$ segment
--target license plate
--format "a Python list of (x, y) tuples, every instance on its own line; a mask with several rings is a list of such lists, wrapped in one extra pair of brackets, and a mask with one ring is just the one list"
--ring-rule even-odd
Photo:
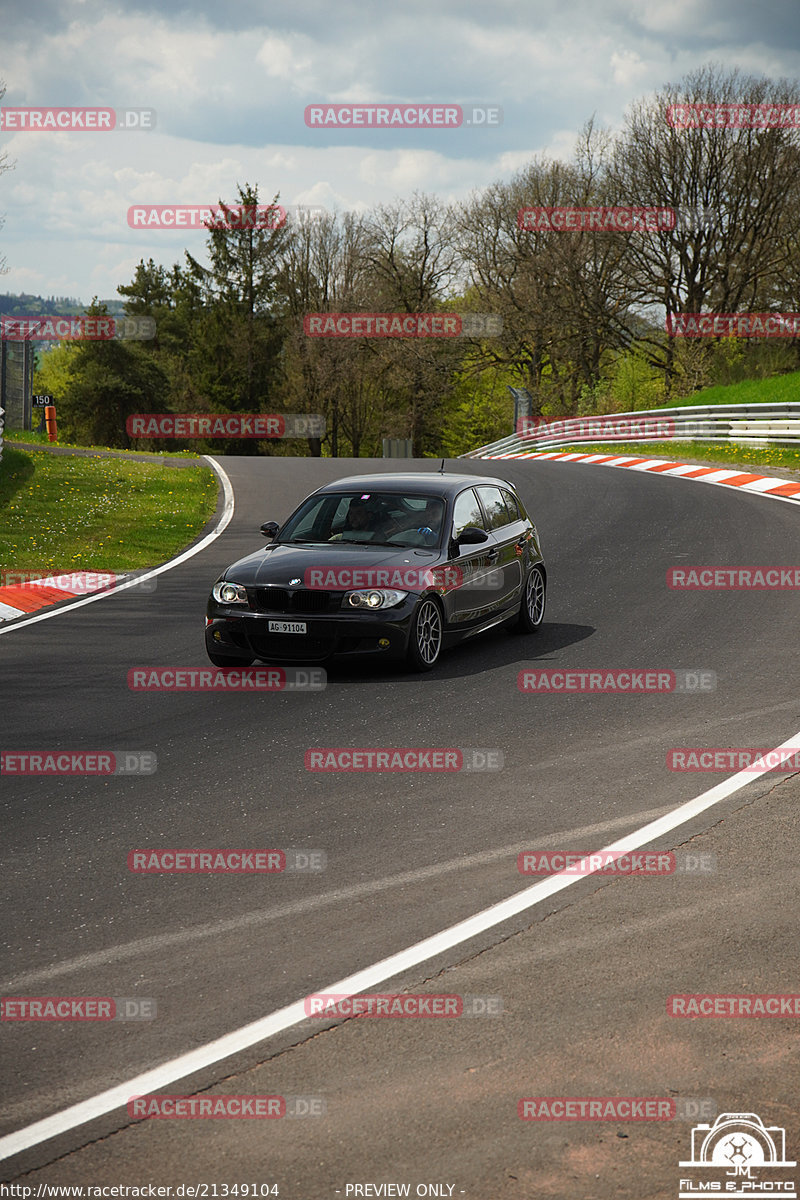
[(270, 620), (268, 623), (269, 632), (284, 634), (307, 634), (307, 623), (298, 621), (288, 621)]

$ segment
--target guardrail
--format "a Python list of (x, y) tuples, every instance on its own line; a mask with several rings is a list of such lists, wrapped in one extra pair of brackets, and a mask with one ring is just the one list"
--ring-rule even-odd
[(726, 406), (687, 406), (583, 417), (569, 417), (552, 420), (532, 419), (527, 429), (459, 456), (463, 458), (520, 457), (568, 445), (604, 443), (659, 442), (674, 440), (720, 441), (759, 446), (774, 444), (800, 447), (800, 401), (777, 404), (746, 404)]
[(5, 410), (0, 406), (0, 462), (2, 462), (3, 444), (4, 440), (3, 436), (4, 428), (4, 416)]

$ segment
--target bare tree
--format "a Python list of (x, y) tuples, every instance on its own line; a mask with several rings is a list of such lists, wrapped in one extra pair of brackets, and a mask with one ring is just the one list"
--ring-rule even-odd
[[(800, 216), (800, 131), (789, 128), (676, 127), (666, 119), (669, 104), (798, 104), (800, 92), (796, 84), (746, 76), (711, 64), (688, 75), (677, 85), (668, 85), (651, 99), (634, 104), (615, 149), (608, 181), (618, 202), (674, 207), (679, 217), (676, 228), (631, 239), (631, 298), (652, 314), (665, 310), (667, 315), (708, 310), (720, 313), (746, 311), (767, 302), (796, 253)], [(669, 379), (672, 372), (673, 346), (663, 335), (646, 338), (652, 361), (662, 367)]]
[(539, 401), (567, 409), (575, 406), (581, 385), (596, 381), (605, 352), (625, 341), (628, 300), (625, 261), (627, 243), (620, 235), (589, 231), (559, 231), (525, 228), (517, 218), (523, 209), (602, 205), (609, 138), (590, 121), (583, 129), (573, 164), (536, 159), (508, 183), (496, 183), (462, 207), (459, 224), (460, 248), (472, 289), (486, 307), (500, 312), (504, 322), (504, 336), (484, 346), (481, 365), (488, 367), (502, 362), (512, 368), (519, 381), (538, 395)]

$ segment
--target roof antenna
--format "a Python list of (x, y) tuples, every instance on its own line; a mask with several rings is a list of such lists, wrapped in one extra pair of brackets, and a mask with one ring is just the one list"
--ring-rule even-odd
[(444, 473), (444, 470), (445, 460), (443, 457), (439, 471), (440, 473)]

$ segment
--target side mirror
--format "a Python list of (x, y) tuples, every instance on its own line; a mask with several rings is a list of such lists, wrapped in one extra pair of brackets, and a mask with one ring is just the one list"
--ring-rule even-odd
[(270, 521), (260, 525), (260, 530), (263, 536), (273, 540), (278, 531), (279, 527), (278, 523), (274, 521)]
[(458, 545), (474, 545), (481, 544), (489, 540), (489, 534), (484, 530), (477, 527), (466, 527), (456, 540)]

